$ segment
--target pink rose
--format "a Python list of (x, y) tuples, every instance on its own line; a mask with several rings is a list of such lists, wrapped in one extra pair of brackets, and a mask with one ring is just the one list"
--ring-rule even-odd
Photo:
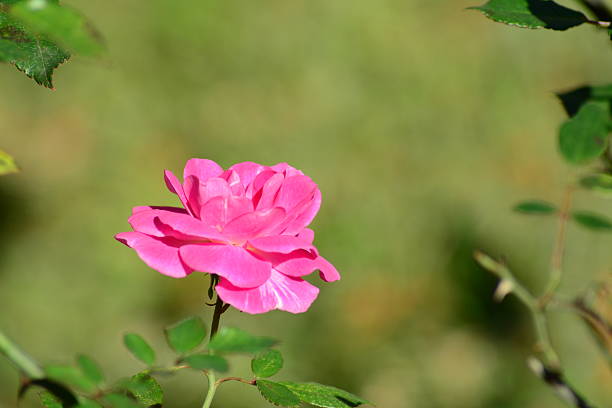
[(190, 159), (185, 166), (183, 185), (171, 171), (165, 171), (166, 185), (171, 192), (177, 194), (184, 208), (166, 207), (136, 207), (128, 220), (134, 231), (117, 234), (115, 238), (134, 250), (147, 265), (165, 275), (177, 278), (185, 277), (195, 270), (218, 275), (220, 279), (216, 289), (221, 299), (242, 311), (255, 314), (277, 309), (298, 313), (306, 311), (318, 295), (319, 289), (301, 278), (319, 269), (322, 280), (329, 282), (340, 279), (337, 269), (321, 256), (313, 245), (314, 231), (306, 228), (318, 212), (321, 202), (321, 194), (316, 184), (307, 176), (285, 163), (269, 167), (250, 162), (237, 163), (225, 171), (212, 160)]

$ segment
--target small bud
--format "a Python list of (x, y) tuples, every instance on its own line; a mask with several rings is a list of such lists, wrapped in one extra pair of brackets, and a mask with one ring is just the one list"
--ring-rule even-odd
[(513, 283), (509, 280), (505, 279), (501, 279), (494, 293), (493, 297), (495, 301), (500, 302), (510, 293), (512, 292), (513, 288)]

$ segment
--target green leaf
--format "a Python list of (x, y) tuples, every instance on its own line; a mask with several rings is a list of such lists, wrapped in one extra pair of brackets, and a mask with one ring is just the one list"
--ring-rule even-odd
[(286, 407), (298, 407), (301, 401), (290, 389), (280, 383), (264, 380), (257, 380), (256, 385), (260, 393), (266, 400), (275, 405)]
[(77, 363), (84, 375), (94, 384), (99, 385), (103, 382), (104, 378), (103, 374), (98, 364), (91, 358), (85, 355), (79, 355), (77, 358)]
[(281, 382), (280, 384), (284, 385), (294, 393), (301, 401), (318, 407), (329, 408), (350, 408), (359, 406), (365, 404), (373, 405), (372, 403), (349, 392), (330, 386), (314, 383)]
[(205, 338), (206, 334), (206, 329), (201, 319), (197, 317), (189, 317), (165, 329), (166, 338), (169, 345), (176, 351), (182, 354), (191, 351), (201, 344)]
[(270, 377), (274, 375), (280, 371), (283, 366), (284, 361), (282, 356), (280, 352), (276, 350), (269, 350), (261, 353), (251, 360), (251, 368), (254, 375), (260, 378), (265, 378)]
[(513, 210), (524, 214), (543, 215), (555, 213), (558, 209), (554, 205), (545, 201), (537, 200), (527, 200), (519, 203), (513, 207)]
[(45, 367), (45, 372), (50, 379), (72, 386), (79, 388), (87, 392), (93, 392), (96, 388), (95, 383), (91, 381), (77, 368), (72, 366), (56, 365), (49, 365)]
[(116, 393), (105, 395), (104, 399), (111, 407), (116, 408), (141, 408), (142, 406), (135, 401), (128, 397), (124, 395)]
[(592, 212), (586, 211), (575, 211), (572, 215), (573, 219), (579, 224), (584, 227), (596, 231), (612, 231), (612, 222), (607, 217)]
[(559, 132), (559, 144), (560, 152), (567, 162), (574, 164), (583, 164), (600, 156), (606, 149), (608, 142), (608, 124), (609, 120), (608, 107), (598, 102), (586, 102), (579, 110), (577, 114), (562, 125)]
[(42, 405), (47, 408), (63, 408), (63, 407), (62, 403), (51, 394), (48, 392), (44, 391), (39, 394)]
[(266, 337), (257, 337), (239, 329), (223, 327), (212, 339), (208, 346), (209, 349), (217, 352), (224, 353), (234, 352), (241, 353), (257, 353), (277, 344), (277, 340)]
[(18, 172), (18, 168), (13, 158), (8, 154), (0, 149), (0, 175), (3, 175)]
[(486, 4), (476, 7), (470, 7), (470, 9), (480, 10), (489, 18), (495, 21), (524, 28), (544, 28), (556, 30), (564, 30), (584, 23), (588, 20), (581, 12), (564, 7), (551, 0), (489, 0)]
[(130, 378), (130, 379), (125, 385), (126, 388), (138, 401), (147, 406), (159, 404), (163, 404), (163, 390), (157, 381), (147, 373), (139, 373)]
[(583, 86), (567, 91), (556, 93), (569, 117), (574, 116), (587, 101), (612, 101), (612, 85), (603, 85), (601, 86)]
[(90, 399), (82, 397), (79, 397), (79, 402), (76, 408), (102, 408), (102, 406), (98, 403)]
[(124, 335), (124, 344), (128, 349), (137, 359), (150, 366), (155, 363), (155, 352), (151, 347), (140, 335), (132, 333)]
[(581, 186), (587, 189), (597, 192), (603, 193), (606, 195), (612, 194), (612, 175), (603, 173), (601, 174), (596, 174), (590, 175), (583, 177), (580, 181)]
[(199, 370), (214, 370), (221, 373), (228, 371), (228, 362), (223, 358), (219, 356), (206, 354), (196, 354), (189, 356), (185, 357), (182, 361), (183, 361), (192, 368)]
[(24, 26), (30, 32), (48, 39), (56, 43), (61, 47), (79, 54), (91, 56), (99, 54), (103, 49), (99, 36), (85, 18), (71, 8), (60, 6), (55, 2), (44, 0), (27, 0), (17, 4), (10, 9), (10, 15)]
[(4, 8), (0, 7), (0, 62), (6, 62), (15, 65), (17, 69), (23, 72), (29, 77), (33, 79), (39, 84), (49, 88), (53, 88), (52, 79), (53, 71), (62, 63), (69, 58), (69, 54), (55, 43), (42, 36), (33, 34), (24, 28), (22, 24), (17, 21), (6, 12)]

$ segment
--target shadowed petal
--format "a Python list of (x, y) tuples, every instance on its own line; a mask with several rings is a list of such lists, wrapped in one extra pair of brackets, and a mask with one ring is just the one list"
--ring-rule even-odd
[(250, 288), (258, 286), (270, 278), (271, 264), (256, 258), (246, 250), (240, 247), (230, 245), (216, 244), (190, 244), (180, 247), (180, 255), (183, 261), (194, 270), (216, 274), (226, 279), (236, 286), (243, 288)]
[(272, 269), (270, 279), (259, 287), (248, 289), (242, 289), (234, 286), (225, 279), (221, 279), (216, 288), (217, 292), (223, 301), (230, 304), (240, 310), (247, 313), (254, 314), (264, 313), (274, 309), (278, 309), (294, 313), (301, 313), (307, 311), (310, 306), (317, 296), (319, 292), (318, 288), (299, 278), (295, 278), (287, 276)]
[(284, 175), (278, 173), (267, 179), (263, 186), (261, 190), (261, 194), (258, 195), (258, 199), (256, 207), (258, 209), (268, 209), (273, 207), (276, 198), (279, 191), (284, 180)]
[(126, 232), (115, 235), (116, 239), (136, 251), (140, 258), (150, 267), (165, 275), (176, 278), (181, 278), (190, 274), (193, 270), (183, 263), (179, 256), (179, 251), (178, 247), (181, 243), (176, 240), (171, 238), (159, 238), (153, 237), (137, 232)]

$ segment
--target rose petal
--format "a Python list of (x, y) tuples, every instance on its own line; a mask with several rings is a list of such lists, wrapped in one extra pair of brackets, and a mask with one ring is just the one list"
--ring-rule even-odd
[(238, 175), (243, 186), (246, 188), (251, 184), (257, 175), (265, 169), (265, 167), (259, 164), (252, 162), (241, 162), (243, 163), (238, 163), (230, 167), (229, 170), (235, 171)]
[(240, 242), (262, 235), (275, 228), (285, 219), (285, 211), (279, 207), (262, 211), (256, 211), (244, 214), (230, 221), (225, 227), (222, 232), (224, 236), (236, 242)]
[(115, 235), (116, 239), (136, 251), (139, 257), (150, 267), (165, 275), (176, 278), (181, 278), (190, 274), (193, 270), (183, 263), (179, 256), (179, 248), (180, 242), (171, 238), (159, 238), (153, 237), (137, 232), (126, 232)]
[(169, 170), (165, 170), (164, 175), (165, 182), (167, 187), (171, 192), (176, 194), (186, 210), (191, 212), (187, 198), (182, 185), (176, 176)]
[(301, 249), (316, 252), (316, 249), (309, 243), (297, 237), (284, 235), (278, 235), (274, 236), (265, 236), (248, 240), (248, 244), (256, 249), (266, 252), (276, 252), (286, 254)]
[(302, 204), (295, 208), (287, 218), (283, 224), (283, 229), (281, 232), (284, 234), (292, 235), (301, 231), (310, 224), (320, 209), (321, 203), (321, 192), (317, 189), (314, 193), (314, 197), (311, 199), (306, 199)]
[(221, 279), (216, 288), (218, 294), (223, 301), (230, 304), (240, 310), (247, 313), (254, 314), (264, 313), (274, 309), (278, 309), (294, 313), (301, 313), (307, 311), (319, 293), (319, 289), (302, 279), (289, 277), (272, 269), (270, 279), (262, 285), (258, 287), (250, 289), (242, 289), (234, 286), (225, 279)]
[[(272, 208), (275, 200), (279, 191), (284, 180), (284, 175), (278, 173), (267, 179), (260, 191), (261, 193), (257, 198), (256, 210), (257, 208), (259, 210)], [(254, 199), (255, 202), (255, 196)]]
[(135, 214), (139, 212), (151, 210), (161, 210), (173, 212), (183, 214), (188, 214), (188, 213), (185, 209), (177, 207), (155, 206), (137, 206), (132, 208), (132, 214)]
[(301, 239), (311, 244), (313, 243), (314, 239), (314, 233), (313, 229), (305, 228), (299, 232), (297, 236)]
[(319, 275), (321, 279), (327, 282), (331, 282), (339, 280), (341, 278), (336, 268), (328, 261), (320, 256), (316, 259), (317, 267), (320, 271)]
[(219, 196), (208, 200), (201, 210), (201, 215), (202, 221), (211, 227), (221, 230), (228, 222), (242, 215), (253, 211), (252, 201), (244, 197), (233, 197), (235, 196), (223, 197)]
[(317, 186), (309, 177), (302, 175), (294, 175), (296, 176), (286, 177), (278, 193), (274, 205), (283, 208), (289, 213), (291, 213), (293, 209), (304, 201), (304, 200), (312, 197), (314, 192), (317, 188)]
[(158, 237), (172, 236), (172, 237), (183, 240), (212, 240), (226, 242), (224, 236), (217, 230), (208, 226), (200, 220), (189, 215), (175, 212), (153, 209), (155, 210), (141, 211), (128, 218), (128, 221), (135, 231)]
[(180, 255), (183, 261), (189, 266), (195, 270), (216, 274), (226, 279), (236, 286), (243, 288), (252, 288), (260, 285), (270, 278), (271, 264), (258, 259), (243, 248), (231, 245), (215, 244), (191, 244), (180, 247)]
[(205, 183), (209, 178), (216, 177), (220, 176), (223, 172), (223, 169), (215, 162), (211, 160), (205, 159), (201, 159), (193, 158), (188, 160), (184, 169), (183, 179), (187, 180), (188, 177), (193, 176), (201, 183)]

